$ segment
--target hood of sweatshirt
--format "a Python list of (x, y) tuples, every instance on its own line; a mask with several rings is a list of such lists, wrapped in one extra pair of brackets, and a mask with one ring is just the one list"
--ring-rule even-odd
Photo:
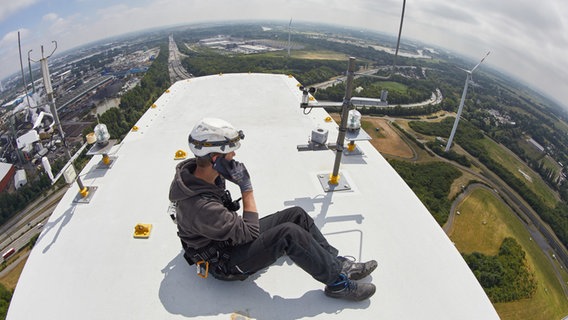
[(205, 181), (194, 176), (194, 173), (197, 166), (196, 159), (192, 158), (181, 163), (176, 166), (176, 172), (170, 188), (169, 199), (174, 202), (206, 194), (210, 197), (218, 198), (220, 201), (224, 191), (224, 179), (220, 177), (217, 178), (215, 186)]

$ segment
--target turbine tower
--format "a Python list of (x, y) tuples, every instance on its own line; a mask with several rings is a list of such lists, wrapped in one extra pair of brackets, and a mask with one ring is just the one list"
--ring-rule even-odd
[(473, 72), (477, 69), (490, 53), (490, 50), (474, 68), (470, 70), (460, 69), (466, 72), (467, 74), (463, 91), (460, 103), (454, 124), (449, 138), (444, 152), (448, 152), (451, 146), (461, 115), (469, 83), (473, 82), (472, 77)]

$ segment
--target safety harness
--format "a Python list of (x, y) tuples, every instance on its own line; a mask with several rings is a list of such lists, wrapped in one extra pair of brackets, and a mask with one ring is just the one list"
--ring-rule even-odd
[[(225, 242), (215, 242), (203, 248), (195, 249), (187, 246), (182, 242), (182, 246), (185, 252), (184, 257), (190, 266), (191, 265), (196, 264), (197, 275), (202, 278), (207, 278), (209, 274), (219, 280), (229, 281), (242, 280), (246, 279), (248, 275), (241, 273), (234, 273), (229, 269), (228, 264), (230, 257), (226, 249), (229, 247)], [(238, 272), (240, 270), (234, 270)]]
[[(243, 280), (249, 277), (236, 267), (230, 270), (228, 264), (230, 257), (228, 250), (230, 246), (226, 241), (213, 241), (208, 245), (202, 248), (195, 249), (188, 246), (181, 240), (184, 251), (184, 257), (190, 266), (196, 264), (197, 275), (202, 278), (207, 278), (209, 274), (213, 275), (216, 279), (227, 281)], [(204, 193), (199, 196), (214, 201), (220, 201), (228, 209), (232, 211), (237, 211), (240, 207), (239, 203), (240, 199), (233, 201), (229, 191), (225, 190), (220, 199), (210, 194)], [(168, 212), (173, 222), (177, 223), (176, 217), (177, 211), (177, 202), (171, 202)]]

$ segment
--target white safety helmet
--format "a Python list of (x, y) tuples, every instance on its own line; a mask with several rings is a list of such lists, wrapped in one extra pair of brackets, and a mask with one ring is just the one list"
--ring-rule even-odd
[(237, 131), (231, 124), (224, 120), (216, 118), (205, 118), (195, 125), (188, 138), (190, 150), (198, 157), (202, 157), (212, 153), (219, 153), (226, 154), (236, 150), (240, 147), (240, 140), (245, 138), (241, 130)]

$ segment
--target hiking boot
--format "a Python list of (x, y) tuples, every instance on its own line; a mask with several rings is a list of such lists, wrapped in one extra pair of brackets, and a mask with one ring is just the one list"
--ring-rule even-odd
[(361, 262), (355, 262), (355, 258), (351, 257), (341, 257), (341, 256), (337, 258), (342, 264), (341, 273), (345, 274), (349, 279), (354, 280), (359, 280), (364, 278), (370, 274), (375, 270), (378, 265), (377, 261), (373, 260), (368, 261), (363, 263)]
[(356, 301), (364, 300), (369, 298), (376, 292), (376, 288), (373, 284), (369, 283), (358, 283), (352, 280), (348, 279), (346, 275), (340, 273), (340, 280), (339, 280), (333, 284), (326, 286), (324, 292), (326, 296), (334, 298)]

